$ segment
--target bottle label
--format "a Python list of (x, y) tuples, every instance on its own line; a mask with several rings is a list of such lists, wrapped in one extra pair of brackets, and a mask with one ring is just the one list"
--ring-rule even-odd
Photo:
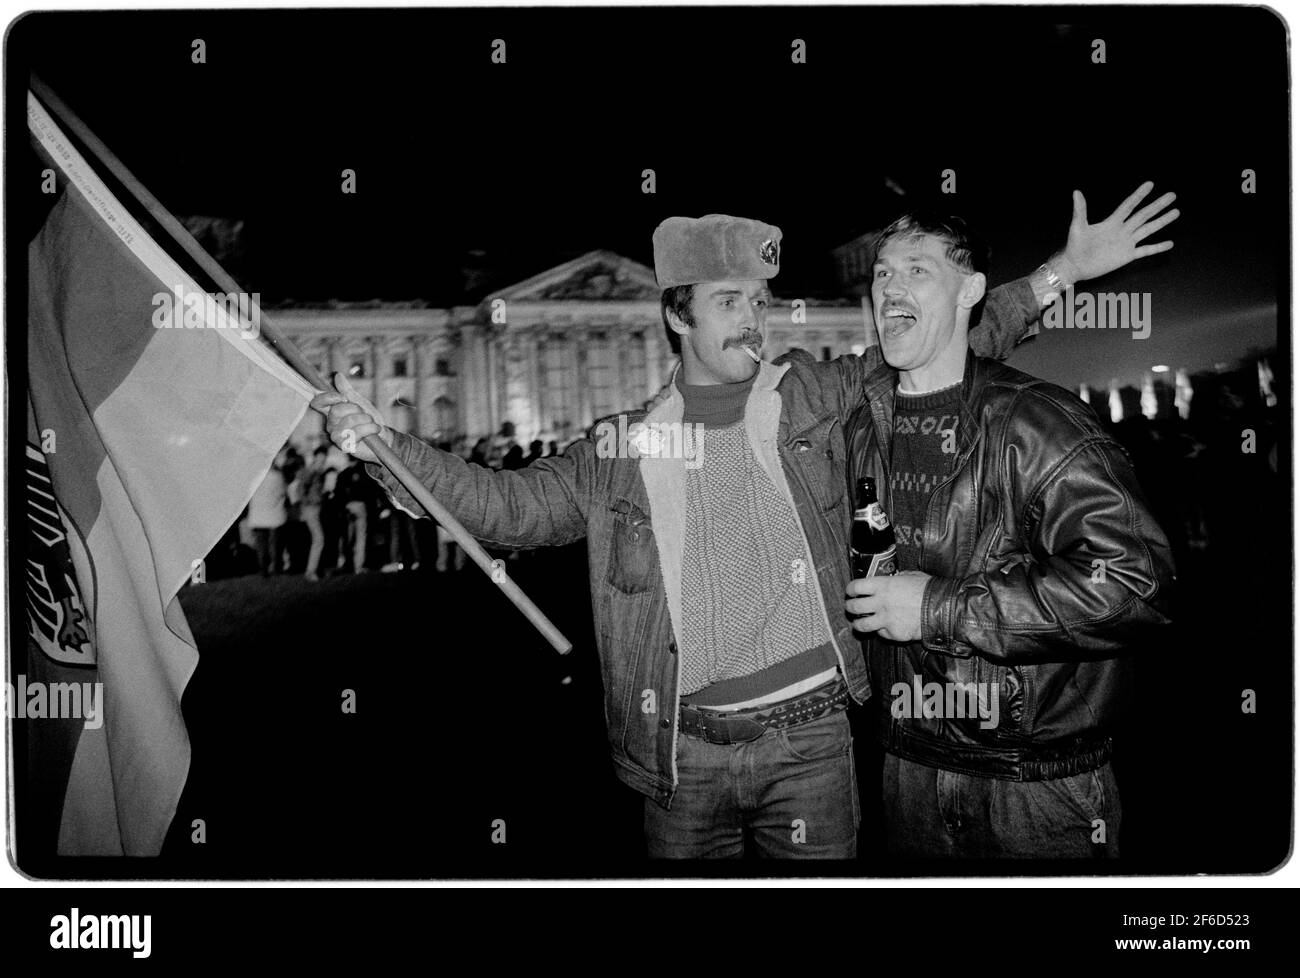
[[(890, 576), (896, 574), (896, 548), (892, 546), (885, 551), (879, 554), (872, 555), (866, 576)], [(885, 526), (889, 525), (886, 521)]]
[(893, 576), (896, 572), (896, 546), (891, 546), (886, 550), (877, 554), (860, 554), (854, 562), (855, 576), (864, 578), (874, 576)]
[(883, 530), (889, 527), (889, 520), (882, 507), (878, 501), (870, 504), (866, 507), (865, 511), (861, 511), (870, 525), (877, 530)]

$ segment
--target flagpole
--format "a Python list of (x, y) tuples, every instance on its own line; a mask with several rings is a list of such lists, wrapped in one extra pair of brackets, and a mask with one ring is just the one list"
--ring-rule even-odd
[[(192, 236), (83, 122), (40, 78), (32, 74), (29, 81), (32, 91), (59, 120), (124, 187), (200, 268), (225, 292), (249, 296), (250, 314), (259, 325), (259, 334), (299, 374), (320, 392), (334, 389), (293, 343), (265, 318), (255, 301), (198, 243)], [(378, 435), (372, 434), (361, 440), (434, 520), (448, 531), (465, 552), (527, 618), (557, 652), (567, 654), (573, 646), (548, 618), (506, 573), (503, 562), (493, 560), (473, 536), (446, 510)]]

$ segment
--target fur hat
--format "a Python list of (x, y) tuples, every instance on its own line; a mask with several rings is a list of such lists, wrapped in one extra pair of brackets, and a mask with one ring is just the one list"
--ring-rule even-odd
[(775, 226), (744, 218), (715, 214), (699, 218), (671, 217), (662, 222), (653, 234), (655, 273), (658, 284), (663, 289), (676, 286), (728, 280), (748, 281), (770, 279), (778, 274), (781, 230)]

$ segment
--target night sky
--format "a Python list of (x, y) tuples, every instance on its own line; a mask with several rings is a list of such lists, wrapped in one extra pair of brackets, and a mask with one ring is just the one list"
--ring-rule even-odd
[[(42, 14), (22, 19), (8, 34), (9, 234), (21, 253), (36, 206), (20, 91), (31, 65), (174, 213), (241, 218), (247, 223), (238, 277), (268, 302), (423, 298), (441, 306), (466, 302), (592, 249), (605, 248), (652, 265), (651, 231), (666, 215), (732, 212), (778, 224), (784, 231), (779, 297), (837, 295), (831, 249), (887, 222), (907, 205), (941, 206), (970, 220), (994, 245), (994, 282), (1025, 274), (1065, 242), (1072, 188), (1084, 190), (1096, 222), (1144, 179), (1177, 193), (1181, 218), (1155, 240), (1173, 237), (1175, 249), (1095, 283), (1097, 291), (1151, 292), (1154, 322), (1150, 339), (1135, 341), (1127, 331), (1051, 332), (1017, 351), (1014, 365), (1064, 384), (1136, 383), (1152, 363), (1199, 370), (1286, 342), (1278, 316), (1289, 308), (1287, 76), (1284, 25), (1266, 9), (1142, 8), (826, 9), (370, 11)], [(344, 167), (357, 170), (358, 194), (339, 192)], [(957, 194), (938, 194), (946, 167), (957, 171)], [(793, 38), (807, 41), (808, 64), (791, 64)], [(490, 63), (492, 39), (507, 41), (507, 64)], [(192, 39), (206, 41), (207, 64), (190, 63)], [(1240, 192), (1245, 168), (1257, 172), (1257, 194)], [(644, 168), (656, 170), (657, 193), (640, 191)], [(1094, 38), (1105, 40), (1107, 64), (1091, 63)], [(887, 177), (907, 191), (901, 198), (884, 186)]]

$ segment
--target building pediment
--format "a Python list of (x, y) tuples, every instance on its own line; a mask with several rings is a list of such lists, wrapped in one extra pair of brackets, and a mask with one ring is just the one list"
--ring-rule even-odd
[(610, 251), (597, 250), (489, 295), (488, 300), (504, 299), (508, 303), (543, 302), (659, 300), (660, 291), (651, 268)]

